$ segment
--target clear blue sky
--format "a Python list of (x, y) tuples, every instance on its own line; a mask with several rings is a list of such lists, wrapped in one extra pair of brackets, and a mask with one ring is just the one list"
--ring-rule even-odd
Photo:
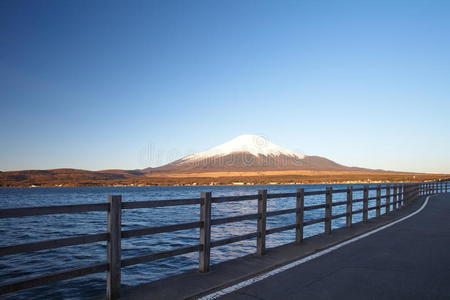
[(321, 155), (347, 165), (409, 171), (450, 173), (450, 1), (358, 1), (117, 1), (29, 1), (5, 0), (0, 2), (0, 99), (1, 103), (0, 170), (41, 169), (68, 167), (96, 170), (113, 168), (134, 169), (164, 163), (188, 153), (207, 149), (244, 133), (261, 134), (277, 144), (311, 155)]

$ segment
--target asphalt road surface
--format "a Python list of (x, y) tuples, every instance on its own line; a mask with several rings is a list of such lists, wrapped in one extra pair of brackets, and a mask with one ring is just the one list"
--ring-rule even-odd
[(221, 297), (220, 299), (258, 299), (262, 300), (277, 299), (450, 299), (450, 194), (431, 196), (426, 207), (416, 215), (410, 218), (374, 234), (338, 249), (331, 253), (325, 255)]

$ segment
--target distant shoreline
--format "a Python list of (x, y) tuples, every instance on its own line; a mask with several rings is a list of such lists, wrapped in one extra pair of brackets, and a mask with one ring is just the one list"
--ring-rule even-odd
[(450, 174), (434, 174), (408, 173), (381, 171), (320, 171), (304, 170), (282, 171), (215, 172), (191, 173), (159, 173), (145, 172), (141, 170), (115, 170), (93, 171), (74, 169), (54, 169), (52, 170), (28, 170), (22, 171), (0, 172), (0, 187), (88, 187), (101, 186), (105, 187), (140, 186), (231, 186), (254, 185), (335, 184), (355, 184), (417, 182), (450, 179)]
[(43, 181), (25, 182), (3, 182), (0, 187), (7, 188), (23, 188), (54, 187), (141, 187), (158, 186), (162, 187), (183, 186), (249, 186), (272, 185), (304, 185), (327, 184), (376, 184), (397, 183), (420, 182), (449, 179), (450, 175), (398, 175), (394, 176), (378, 175), (367, 175), (363, 178), (338, 178), (347, 176), (332, 175), (326, 176), (329, 178), (320, 178), (321, 176), (308, 176), (301, 178), (294, 176), (262, 176), (258, 177), (254, 176), (244, 177), (179, 177), (175, 178), (159, 177), (148, 178), (141, 181), (130, 180), (90, 181), (81, 180), (79, 181), (68, 181), (58, 180), (47, 182)]
[(184, 185), (71, 185), (53, 186), (49, 185), (35, 186), (0, 186), (0, 189), (17, 188), (29, 189), (50, 188), (78, 188), (107, 187), (207, 187), (216, 186), (220, 187), (231, 186), (239, 187), (246, 186), (278, 186), (301, 185), (307, 185), (305, 186), (314, 185), (335, 185), (340, 184), (344, 185), (361, 184), (393, 184), (412, 183), (416, 181), (389, 182), (391, 181), (383, 182), (384, 181), (376, 182), (360, 182), (356, 183), (338, 182), (330, 182), (308, 183), (295, 183), (257, 184), (228, 184), (206, 185), (192, 185), (188, 184)]

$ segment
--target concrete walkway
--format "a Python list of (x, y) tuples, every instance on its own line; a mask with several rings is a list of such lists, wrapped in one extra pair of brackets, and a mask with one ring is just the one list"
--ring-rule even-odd
[(277, 299), (450, 299), (450, 194), (443, 194), (430, 197), (428, 204), (420, 213), (406, 220), (372, 235), (336, 250), (330, 253), (221, 297), (220, 299), (258, 299), (262, 300)]

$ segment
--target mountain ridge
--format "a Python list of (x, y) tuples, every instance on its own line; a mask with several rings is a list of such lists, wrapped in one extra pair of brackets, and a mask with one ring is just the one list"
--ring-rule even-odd
[(345, 166), (324, 157), (311, 155), (306, 155), (284, 148), (269, 141), (261, 136), (248, 134), (238, 136), (230, 141), (202, 152), (191, 154), (162, 166), (153, 168), (143, 169), (144, 172), (159, 173), (169, 172), (170, 173), (177, 172), (184, 173), (188, 172), (253, 171), (261, 171), (276, 170), (280, 171), (305, 170), (328, 171), (370, 171), (377, 172), (377, 170)]
[(275, 183), (298, 184), (333, 182), (354, 182), (358, 183), (379, 181), (395, 182), (425, 180), (448, 177), (448, 175), (387, 171), (345, 166), (324, 157), (311, 155), (306, 155), (278, 146), (259, 136), (253, 135), (244, 135), (205, 151), (188, 155), (163, 166), (152, 168), (129, 170), (114, 169), (95, 171), (66, 168), (43, 170), (29, 170), (0, 172), (0, 186), (6, 187), (61, 186), (129, 186), (164, 185), (224, 185), (244, 182), (248, 184), (271, 184)]

